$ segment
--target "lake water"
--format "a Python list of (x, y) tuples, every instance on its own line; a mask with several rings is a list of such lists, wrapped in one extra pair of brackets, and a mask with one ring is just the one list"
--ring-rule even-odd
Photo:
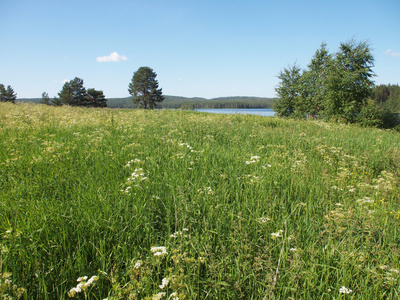
[(195, 109), (196, 111), (203, 112), (213, 113), (228, 114), (251, 114), (263, 116), (274, 116), (276, 112), (272, 109)]

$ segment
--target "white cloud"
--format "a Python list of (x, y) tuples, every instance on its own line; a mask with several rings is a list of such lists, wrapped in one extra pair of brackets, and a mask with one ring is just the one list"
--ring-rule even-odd
[(107, 56), (98, 57), (95, 59), (99, 62), (117, 62), (126, 61), (127, 59), (127, 57), (122, 55), (120, 55), (116, 52), (114, 52)]
[(392, 49), (389, 49), (384, 52), (386, 55), (387, 55), (395, 57), (396, 56), (400, 56), (400, 53), (398, 52), (393, 52)]

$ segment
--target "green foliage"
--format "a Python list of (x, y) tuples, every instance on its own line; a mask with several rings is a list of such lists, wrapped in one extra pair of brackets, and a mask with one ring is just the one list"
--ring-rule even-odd
[(372, 90), (371, 97), (376, 103), (380, 108), (385, 109), (393, 113), (400, 113), (400, 88), (398, 84), (394, 85), (388, 84), (390, 85), (383, 85), (375, 86)]
[(15, 103), (16, 98), (17, 100), (17, 96), (16, 94), (10, 85), (7, 86), (7, 90), (3, 84), (0, 84), (0, 102), (8, 102)]
[(131, 96), (133, 96), (132, 102), (137, 104), (144, 109), (154, 109), (156, 106), (156, 104), (161, 102), (165, 99), (162, 95), (162, 89), (158, 87), (158, 82), (156, 79), (157, 74), (149, 67), (140, 67), (134, 74), (132, 78), (131, 82), (128, 87), (128, 91)]
[(68, 294), (79, 299), (135, 299), (150, 299), (156, 295), (172, 300), (174, 296), (184, 299), (346, 299), (399, 299), (400, 207), (399, 195), (400, 135), (396, 132), (352, 125), (245, 115), (224, 115), (172, 110), (122, 110), (86, 109), (79, 107), (0, 103), (0, 273), (1, 297), (23, 295), (23, 299), (68, 299)]
[(52, 102), (56, 105), (60, 103), (72, 106), (99, 107), (105, 107), (107, 106), (105, 97), (102, 91), (97, 91), (94, 89), (90, 89), (87, 91), (83, 84), (83, 80), (77, 77), (74, 78), (74, 79), (64, 84), (62, 90), (58, 93), (59, 97)]
[(68, 81), (70, 82), (65, 82), (62, 89), (58, 94), (61, 101), (64, 104), (72, 106), (86, 106), (86, 97), (87, 93), (85, 88), (83, 85), (83, 80), (77, 77), (73, 78), (75, 79)]
[(50, 100), (49, 96), (47, 92), (43, 92), (42, 94), (42, 98), (41, 103), (46, 105), (50, 105)]
[[(299, 85), (300, 95), (296, 102), (295, 112), (298, 117), (304, 117), (305, 115), (314, 117), (319, 116), (324, 109), (324, 100), (327, 94), (325, 82), (329, 76), (332, 62), (332, 55), (328, 51), (325, 43), (321, 43), (321, 48), (317, 50), (308, 66), (308, 70), (303, 72)], [(299, 105), (300, 102), (303, 105)]]
[(323, 113), (324, 117), (331, 119), (343, 118), (349, 122), (355, 121), (371, 91), (373, 84), (371, 79), (374, 75), (372, 69), (374, 60), (369, 45), (364, 42), (356, 43), (354, 40), (346, 43), (341, 43), (338, 54), (337, 53), (329, 70), (329, 75), (325, 83), (326, 87), (326, 97), (324, 103), (324, 109)]
[[(374, 75), (372, 69), (374, 63), (374, 59), (371, 53), (370, 46), (365, 42), (356, 42), (352, 40), (341, 44), (337, 53), (333, 55), (329, 54), (325, 43), (321, 44), (320, 49), (316, 51), (307, 69), (300, 74), (300, 68), (295, 65), (288, 69), (284, 69), (278, 77), (281, 81), (276, 90), (280, 97), (276, 102), (275, 108), (281, 116), (305, 118), (307, 116), (317, 117), (326, 119), (343, 120), (350, 123), (360, 120), (359, 115), (363, 107), (367, 102), (366, 100), (370, 94), (373, 84), (371, 79)], [(364, 114), (365, 116), (368, 109), (371, 113), (371, 107), (365, 109)]]
[(368, 101), (365, 105), (363, 105), (361, 110), (357, 117), (358, 119), (358, 123), (363, 126), (368, 126), (381, 128), (384, 124), (383, 123), (383, 116), (384, 112), (377, 106), (373, 100)]
[(87, 97), (86, 95), (87, 101), (86, 106), (89, 107), (107, 107), (107, 99), (105, 99), (105, 97), (103, 93), (103, 91), (98, 91), (93, 88), (87, 90)]
[(274, 105), (274, 110), (276, 111), (278, 116), (287, 117), (292, 116), (295, 111), (295, 100), (299, 93), (299, 81), (301, 77), (301, 69), (295, 64), (281, 71), (278, 77), (281, 81), (276, 90), (279, 97)]
[(62, 106), (63, 104), (60, 98), (56, 97), (54, 97), (51, 104), (55, 106)]

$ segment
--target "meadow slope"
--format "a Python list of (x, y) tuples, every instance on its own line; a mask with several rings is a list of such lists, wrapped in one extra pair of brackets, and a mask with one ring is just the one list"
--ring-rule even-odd
[(223, 115), (184, 111), (160, 111), (95, 109), (0, 103), (0, 294), (29, 299), (66, 299), (70, 296), (83, 299), (399, 299), (400, 201), (399, 197), (400, 133), (313, 121), (299, 121), (249, 115)]

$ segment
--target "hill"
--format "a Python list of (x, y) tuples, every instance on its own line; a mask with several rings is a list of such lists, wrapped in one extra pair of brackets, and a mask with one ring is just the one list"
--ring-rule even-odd
[[(208, 99), (199, 97), (188, 98), (187, 97), (164, 95), (165, 99), (157, 108), (168, 108), (172, 109), (185, 108), (271, 108), (274, 98), (252, 97), (243, 96), (221, 97)], [(127, 97), (123, 98), (107, 98), (107, 106), (110, 108), (136, 108), (136, 105), (133, 105), (131, 97)], [(16, 100), (18, 101), (23, 102), (40, 103), (42, 98), (21, 98)]]

